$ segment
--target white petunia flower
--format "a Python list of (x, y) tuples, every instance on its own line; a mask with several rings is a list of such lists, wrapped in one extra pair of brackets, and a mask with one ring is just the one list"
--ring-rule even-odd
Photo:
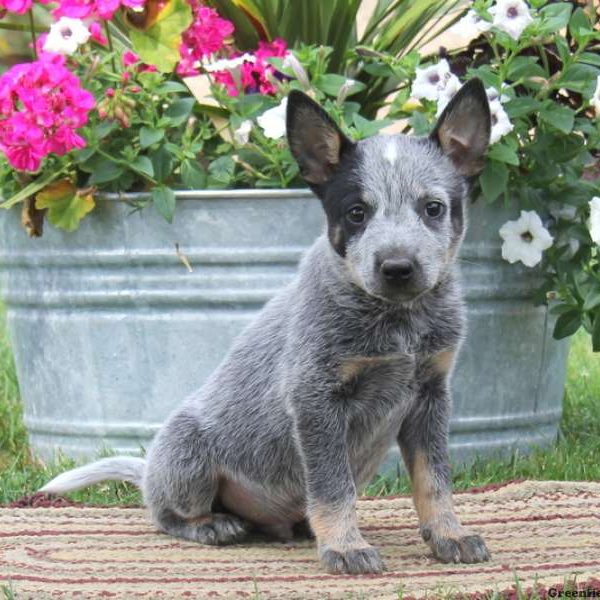
[(87, 42), (90, 36), (90, 32), (81, 20), (63, 16), (58, 21), (51, 25), (50, 29), (43, 46), (43, 51), (64, 55), (71, 55), (75, 53), (79, 46)]
[(448, 30), (461, 37), (470, 40), (476, 38), (482, 33), (487, 31), (492, 27), (492, 23), (482, 19), (474, 10), (470, 10), (456, 23)]
[(450, 101), (459, 90), (462, 85), (460, 81), (456, 75), (450, 73), (450, 76), (447, 80), (444, 89), (440, 91), (437, 106), (436, 116), (439, 117), (443, 111)]
[(272, 139), (278, 139), (284, 136), (286, 132), (286, 124), (287, 98), (286, 96), (279, 105), (266, 111), (260, 116), (257, 119), (258, 124), (263, 130), (265, 136)]
[(589, 203), (590, 211), (590, 217), (588, 225), (589, 227), (590, 235), (594, 243), (600, 246), (600, 197), (593, 197)]
[(596, 88), (591, 100), (591, 104), (594, 108), (595, 112), (597, 118), (600, 118), (600, 75), (598, 75)]
[(494, 144), (498, 141), (505, 135), (512, 131), (514, 127), (510, 121), (508, 116), (498, 99), (489, 103), (491, 118), (491, 126), (490, 144)]
[(533, 20), (530, 14), (528, 5), (522, 0), (497, 0), (496, 5), (488, 10), (493, 16), (493, 26), (503, 31), (512, 37), (513, 39), (518, 40), (524, 30)]
[(411, 97), (418, 99), (425, 99), (437, 101), (447, 85), (453, 83), (451, 70), (447, 60), (443, 59), (434, 65), (424, 68), (417, 68), (415, 78), (411, 90)]
[(233, 137), (236, 143), (240, 145), (244, 145), (248, 143), (251, 130), (253, 125), (251, 120), (244, 120), (240, 125), (233, 133)]
[(519, 220), (509, 221), (500, 228), (499, 233), (504, 241), (502, 248), (502, 257), (511, 264), (520, 261), (528, 267), (533, 267), (541, 261), (543, 252), (553, 244), (553, 238), (544, 226), (538, 214), (534, 211), (522, 211)]
[(203, 69), (208, 72), (229, 71), (237, 69), (245, 62), (249, 62), (253, 63), (257, 60), (253, 54), (245, 53), (240, 56), (230, 59), (220, 59), (216, 61), (202, 64)]

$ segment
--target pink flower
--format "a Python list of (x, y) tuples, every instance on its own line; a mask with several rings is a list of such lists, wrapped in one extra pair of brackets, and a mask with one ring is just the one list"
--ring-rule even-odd
[(58, 17), (64, 16), (81, 19), (92, 18), (106, 20), (111, 19), (116, 11), (122, 7), (134, 8), (143, 7), (145, 0), (59, 0), (59, 5), (52, 13)]
[[(129, 67), (137, 64), (137, 70), (140, 72), (156, 72), (157, 70), (155, 66), (140, 62), (140, 57), (133, 52), (128, 50), (123, 55), (121, 60), (124, 67)], [(130, 77), (126, 77), (127, 81)]]
[(99, 44), (103, 46), (108, 46), (108, 41), (103, 32), (101, 24), (97, 22), (90, 23), (89, 29), (91, 38), (92, 39)]
[(123, 66), (127, 67), (132, 65), (140, 61), (140, 59), (138, 55), (133, 52), (128, 50), (123, 54), (122, 58), (122, 62)]
[(181, 60), (177, 68), (177, 74), (184, 76), (195, 75), (199, 73), (196, 64), (206, 58), (223, 49), (225, 40), (233, 34), (235, 28), (231, 21), (221, 18), (216, 10), (202, 5), (198, 0), (188, 0), (194, 14), (194, 20), (192, 24), (183, 34), (180, 49)]
[(283, 77), (265, 60), (271, 57), (284, 57), (287, 53), (287, 45), (284, 39), (276, 39), (271, 42), (259, 42), (259, 46), (254, 55), (254, 61), (246, 61), (239, 67), (239, 72), (221, 71), (214, 73), (215, 81), (225, 86), (230, 96), (236, 96), (242, 91), (247, 94), (256, 93), (267, 95), (276, 95), (277, 89), (271, 80)]
[[(33, 0), (0, 0), (0, 18), (3, 18), (7, 12), (19, 14), (23, 14), (32, 8)], [(47, 4), (50, 0), (38, 0), (39, 3), (43, 4)]]
[(18, 14), (23, 14), (30, 10), (33, 4), (33, 0), (0, 0), (0, 12), (10, 12)]
[(75, 148), (82, 148), (86, 141), (75, 131), (87, 122), (89, 112), (95, 104), (92, 94), (82, 88), (78, 78), (65, 67), (65, 60), (63, 56), (46, 54), (37, 61), (14, 66), (0, 77), (0, 149), (7, 157), (10, 164), (17, 170), (35, 171), (39, 168), (44, 157), (51, 153), (62, 155)]

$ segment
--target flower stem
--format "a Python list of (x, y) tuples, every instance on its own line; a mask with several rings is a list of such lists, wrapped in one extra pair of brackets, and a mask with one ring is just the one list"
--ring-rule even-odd
[(34, 19), (33, 15), (33, 11), (31, 8), (28, 12), (29, 22), (29, 27), (31, 35), (32, 41), (32, 50), (34, 58), (36, 61), (38, 57), (37, 50), (37, 39), (35, 29)]
[[(23, 32), (26, 31), (31, 31), (31, 27), (28, 23), (27, 25), (14, 23), (8, 23), (0, 21), (0, 30), (19, 31)], [(43, 28), (38, 26), (33, 28), (35, 32), (40, 33), (44, 32), (46, 30)]]
[(116, 74), (117, 71), (115, 59), (113, 42), (112, 37), (110, 30), (108, 21), (105, 21), (105, 28), (109, 49), (111, 53), (111, 62), (113, 70)]

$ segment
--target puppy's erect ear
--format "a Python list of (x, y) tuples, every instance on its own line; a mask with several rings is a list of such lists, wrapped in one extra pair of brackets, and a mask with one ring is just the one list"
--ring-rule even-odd
[(490, 141), (491, 120), (489, 104), (484, 87), (480, 79), (470, 79), (457, 93), (447, 106), (440, 117), (431, 137), (452, 161), (460, 173), (466, 176), (473, 176), (480, 173), (484, 165), (484, 155)]
[(343, 155), (354, 147), (354, 143), (346, 137), (335, 123), (320, 106), (305, 94), (294, 89), (288, 96), (287, 113), (287, 136), (290, 149), (300, 168), (301, 175), (309, 184), (320, 185), (326, 182), (338, 167)]

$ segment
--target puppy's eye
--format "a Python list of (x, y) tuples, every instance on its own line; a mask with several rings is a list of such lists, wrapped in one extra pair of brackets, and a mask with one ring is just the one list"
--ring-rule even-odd
[(364, 223), (366, 216), (366, 212), (364, 206), (357, 204), (349, 208), (346, 214), (347, 219), (352, 223), (358, 225)]
[(444, 204), (440, 202), (436, 201), (429, 201), (425, 206), (425, 211), (428, 217), (433, 218), (438, 218), (443, 215), (445, 208)]

